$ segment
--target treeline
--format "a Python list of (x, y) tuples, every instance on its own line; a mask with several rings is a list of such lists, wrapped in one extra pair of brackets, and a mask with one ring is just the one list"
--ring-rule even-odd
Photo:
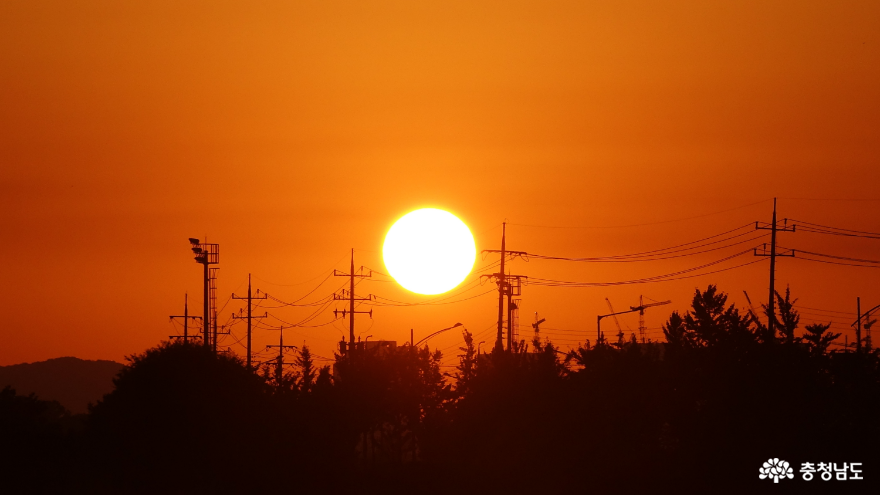
[[(518, 343), (512, 351), (477, 355), (471, 335), (465, 331), (457, 370), (446, 376), (440, 369), (441, 354), (426, 347), (379, 348), (337, 356), (334, 368), (316, 366), (305, 348), (293, 369), (277, 374), (269, 367), (250, 372), (236, 356), (214, 354), (197, 345), (166, 343), (133, 357), (116, 379), (116, 388), (84, 416), (72, 417), (52, 404), (4, 390), (0, 398), (5, 493), (29, 492), (150, 493), (397, 493), (513, 493), (663, 491), (673, 488), (686, 493), (727, 492), (759, 486), (758, 467), (771, 456), (798, 462), (862, 462), (868, 480), (880, 436), (880, 373), (878, 352), (864, 345), (859, 352), (832, 352), (828, 347), (835, 337), (826, 325), (809, 325), (803, 332), (789, 294), (779, 296), (776, 314), (741, 312), (714, 285), (695, 293), (690, 311), (672, 314), (664, 327), (667, 343), (639, 344), (633, 340), (601, 341), (566, 354), (544, 339)], [(762, 321), (777, 318), (773, 335)]]

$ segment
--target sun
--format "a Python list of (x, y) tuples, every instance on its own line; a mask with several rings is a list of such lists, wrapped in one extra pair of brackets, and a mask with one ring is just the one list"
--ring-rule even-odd
[(443, 210), (431, 208), (426, 208), (410, 212), (395, 222), (386, 235), (383, 247), (383, 256), (385, 265), (391, 276), (405, 289), (420, 294), (431, 295), (444, 293), (456, 287), (465, 279), (472, 269), (476, 259), (476, 248), (474, 238), (467, 226), (453, 214)]

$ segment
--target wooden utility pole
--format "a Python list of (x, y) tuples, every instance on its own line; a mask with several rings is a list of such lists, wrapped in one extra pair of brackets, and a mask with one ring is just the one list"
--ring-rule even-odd
[(252, 369), (252, 318), (264, 318), (268, 316), (267, 312), (260, 316), (256, 316), (252, 315), (252, 301), (255, 299), (264, 299), (268, 298), (265, 294), (261, 297), (252, 295), (251, 274), (248, 274), (248, 291), (246, 297), (242, 297), (236, 296), (233, 292), (232, 297), (234, 299), (247, 299), (247, 313), (246, 317), (233, 315), (233, 319), (247, 318), (247, 341), (246, 346), (247, 350), (246, 365), (248, 370)]
[(344, 319), (348, 312), (350, 320), (349, 350), (354, 351), (356, 346), (354, 329), (355, 327), (355, 313), (369, 314), (372, 319), (372, 309), (369, 311), (355, 311), (355, 301), (369, 301), (373, 299), (372, 295), (360, 298), (355, 297), (355, 293), (354, 289), (355, 285), (354, 278), (369, 278), (373, 275), (371, 270), (369, 274), (363, 274), (363, 267), (360, 268), (360, 273), (355, 274), (354, 263), (354, 248), (351, 251), (351, 258), (350, 273), (344, 273), (334, 269), (334, 276), (342, 276), (351, 278), (347, 298), (344, 289), (342, 295), (334, 294), (334, 300), (349, 300), (349, 306), (348, 310), (343, 309), (342, 311), (334, 310), (334, 317), (341, 313)]
[(768, 333), (771, 338), (775, 337), (775, 272), (776, 256), (794, 257), (796, 252), (792, 249), (789, 253), (781, 254), (777, 254), (776, 245), (777, 231), (788, 232), (795, 232), (796, 225), (788, 228), (786, 219), (786, 226), (779, 228), (777, 224), (776, 197), (774, 198), (772, 220), (770, 226), (759, 226), (756, 221), (756, 230), (771, 230), (771, 245), (769, 254), (766, 251), (766, 244), (764, 250), (761, 254), (755, 249), (755, 256), (770, 256), (770, 279), (768, 309)]
[[(195, 316), (189, 316), (188, 311), (188, 294), (185, 293), (185, 308), (184, 315), (174, 315), (170, 316), (171, 319), (178, 318), (184, 318), (184, 332), (183, 339), (186, 344), (189, 340), (188, 329), (188, 321), (191, 319), (201, 319), (201, 317)], [(180, 336), (170, 336), (170, 338), (180, 338)]]

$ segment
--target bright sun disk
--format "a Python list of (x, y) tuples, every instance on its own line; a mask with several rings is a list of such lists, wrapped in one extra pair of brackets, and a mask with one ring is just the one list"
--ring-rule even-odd
[(446, 211), (432, 208), (414, 210), (396, 221), (386, 235), (383, 247), (384, 263), (390, 274), (399, 284), (408, 290), (419, 294), (432, 295), (447, 292), (461, 283), (471, 271), (476, 259), (476, 248), (473, 236), (467, 226), (454, 215)]

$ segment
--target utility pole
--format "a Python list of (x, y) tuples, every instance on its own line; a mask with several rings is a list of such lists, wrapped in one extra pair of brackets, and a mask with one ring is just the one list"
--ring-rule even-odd
[[(242, 297), (236, 296), (233, 292), (232, 297), (234, 299), (247, 299), (247, 313), (246, 317), (247, 321), (247, 349), (246, 366), (248, 370), (252, 369), (252, 318), (264, 318), (268, 316), (267, 312), (260, 316), (252, 316), (252, 303), (253, 299), (264, 299), (268, 298), (265, 294), (261, 297), (252, 295), (251, 275), (249, 272), (248, 279), (248, 291), (246, 297)], [(240, 319), (244, 317), (233, 315), (233, 319)]]
[(295, 349), (298, 347), (291, 345), (283, 345), (283, 331), (284, 327), (280, 325), (279, 330), (279, 345), (267, 345), (267, 348), (272, 348), (277, 347), (279, 350), (279, 352), (276, 363), (276, 382), (280, 388), (282, 384), (283, 374), (283, 368), (284, 364), (283, 355), (284, 349), (291, 348)]
[[(354, 267), (354, 248), (351, 251), (351, 259), (350, 272), (347, 274), (334, 269), (334, 276), (342, 276), (350, 278), (350, 284), (347, 298), (344, 289), (342, 295), (333, 294), (334, 300), (349, 300), (349, 307), (348, 312), (350, 321), (349, 350), (354, 351), (356, 346), (354, 329), (355, 325), (355, 313), (369, 314), (372, 319), (372, 309), (369, 311), (355, 311), (355, 301), (368, 301), (373, 299), (372, 294), (362, 298), (356, 298), (354, 289), (355, 285), (354, 278), (370, 278), (372, 275), (372, 271), (367, 275), (363, 275), (363, 265), (360, 269), (360, 273), (356, 275)], [(334, 317), (341, 313), (344, 319), (346, 316), (346, 311), (344, 308), (342, 311), (334, 310)]]
[[(852, 327), (855, 327), (857, 340), (857, 349), (861, 349), (861, 331), (863, 327), (866, 335), (864, 339), (867, 350), (870, 351), (872, 347), (871, 338), (871, 328), (878, 320), (871, 318), (872, 313), (880, 307), (880, 305), (875, 306), (863, 313), (860, 311), (860, 298), (857, 297), (857, 313), (858, 317), (856, 321), (851, 324)], [(865, 319), (864, 324), (862, 323), (862, 319)]]
[(860, 297), (857, 297), (857, 315), (856, 338), (856, 350), (858, 353), (861, 349), (861, 342), (862, 316), (860, 308)]
[(771, 230), (771, 245), (769, 254), (766, 251), (766, 243), (763, 250), (760, 254), (755, 248), (754, 253), (755, 256), (770, 256), (770, 280), (768, 310), (768, 334), (772, 339), (775, 335), (775, 265), (777, 256), (794, 257), (796, 252), (791, 249), (789, 253), (781, 254), (777, 254), (776, 249), (776, 241), (777, 231), (788, 232), (795, 232), (796, 226), (788, 227), (786, 218), (784, 227), (779, 228), (777, 224), (776, 199), (774, 197), (774, 202), (771, 226), (760, 226), (756, 221), (756, 230)]
[[(216, 269), (209, 269), (209, 265), (215, 264), (219, 264), (219, 244), (201, 243), (199, 239), (189, 238), (192, 247), (192, 251), (196, 254), (195, 261), (204, 266), (204, 293), (203, 328), (203, 344), (206, 348), (213, 346), (216, 351), (216, 335), (211, 339), (211, 326), (212, 322), (211, 311), (211, 297), (212, 293), (216, 296), (216, 286), (211, 283), (216, 280)], [(217, 322), (213, 322), (215, 330)]]
[[(188, 323), (189, 319), (201, 319), (201, 317), (195, 316), (189, 316), (188, 311), (188, 294), (185, 293), (185, 308), (184, 315), (174, 315), (170, 316), (171, 319), (178, 318), (184, 318), (184, 333), (183, 338), (185, 343), (188, 343), (189, 339), (188, 330)], [(181, 336), (170, 336), (170, 338), (178, 338)]]
[(504, 295), (506, 282), (505, 277), (506, 239), (506, 222), (502, 223), (502, 235), (500, 255), (500, 268), (497, 281), (499, 292), (497, 334), (495, 350), (499, 352), (503, 351), (503, 315)]
[[(499, 352), (503, 351), (503, 334), (504, 312), (504, 296), (510, 294), (510, 278), (526, 278), (525, 276), (517, 275), (510, 275), (505, 273), (505, 263), (507, 255), (526, 255), (526, 252), (514, 251), (510, 251), (506, 249), (506, 221), (502, 225), (502, 237), (500, 250), (482, 250), (483, 253), (500, 253), (500, 267), (498, 273), (483, 276), (495, 278), (499, 289), (498, 316), (496, 341), (494, 349)], [(510, 350), (510, 337), (508, 340), (508, 350)]]

